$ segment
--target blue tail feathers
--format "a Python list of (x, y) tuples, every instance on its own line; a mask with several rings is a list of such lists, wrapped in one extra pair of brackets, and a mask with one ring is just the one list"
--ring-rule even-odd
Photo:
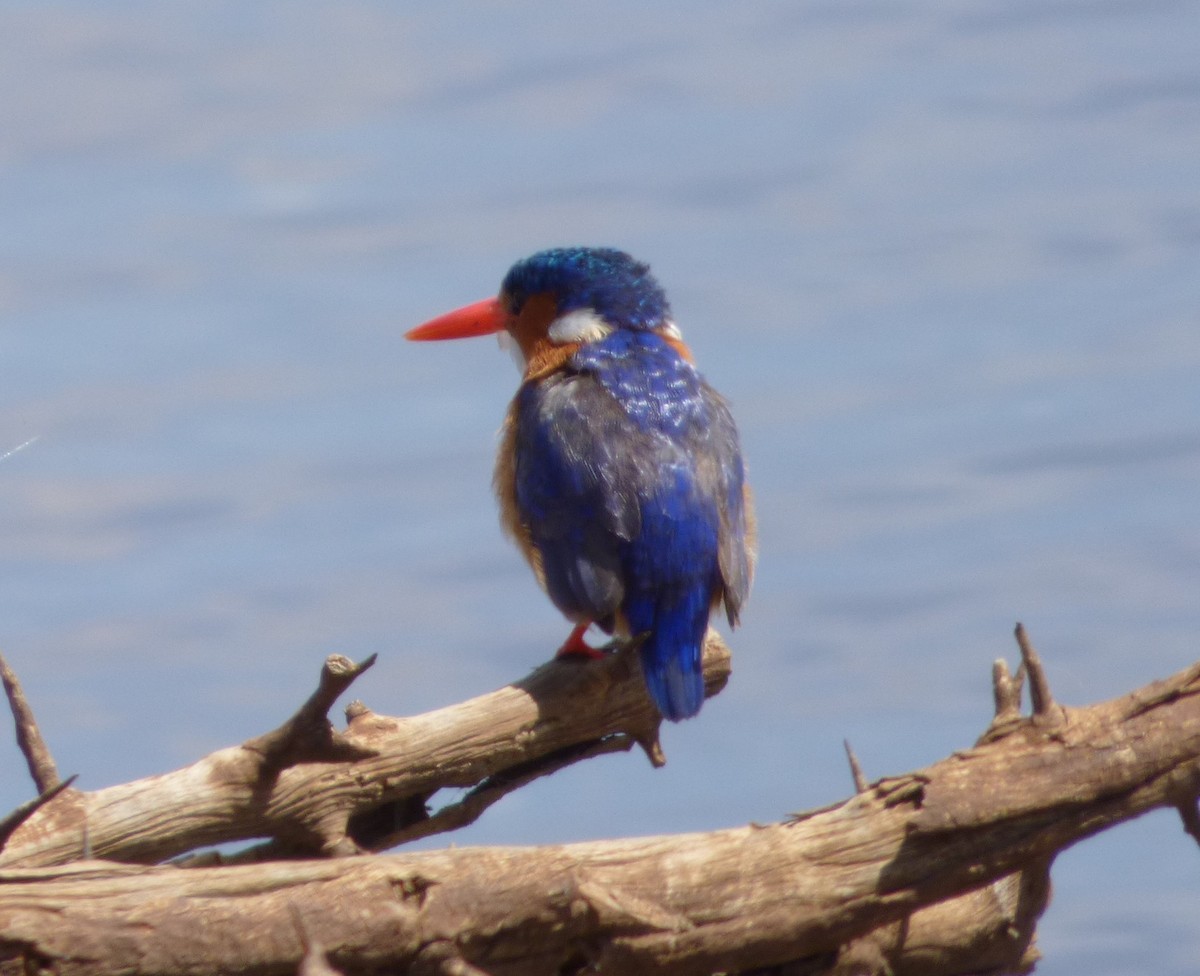
[(634, 600), (626, 607), (632, 635), (645, 634), (639, 653), (647, 687), (652, 698), (664, 717), (671, 721), (680, 721), (698, 713), (704, 700), (704, 685), (701, 660), (703, 639), (708, 625), (710, 597), (701, 587), (672, 599)]

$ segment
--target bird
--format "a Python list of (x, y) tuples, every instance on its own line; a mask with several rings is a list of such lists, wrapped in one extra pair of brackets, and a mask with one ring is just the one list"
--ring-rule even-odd
[(494, 481), (503, 527), (516, 542), (551, 601), (575, 625), (557, 655), (604, 656), (583, 638), (591, 624), (615, 638), (610, 647), (636, 642), (648, 693), (663, 717), (675, 723), (698, 714), (704, 699), (702, 648), (712, 612), (723, 606), (729, 625), (736, 626), (749, 593), (755, 564), (755, 519), (737, 429), (726, 400), (703, 379), (672, 315), (666, 294), (646, 264), (612, 247), (555, 247), (517, 261), (504, 276), (498, 295), (438, 316), (404, 334), (409, 340), (430, 341), (496, 334), (515, 356), (522, 378), (501, 430)]

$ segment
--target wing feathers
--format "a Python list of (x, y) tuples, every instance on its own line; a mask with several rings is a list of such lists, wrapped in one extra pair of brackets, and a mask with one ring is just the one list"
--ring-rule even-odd
[(618, 333), (582, 347), (560, 371), (527, 379), (512, 404), (495, 480), (505, 523), (521, 544), (553, 601), (571, 620), (627, 621), (631, 634), (650, 633), (642, 652), (648, 685), (665, 716), (675, 720), (695, 713), (703, 696), (698, 654), (712, 604), (723, 601), (730, 622), (735, 624), (750, 586), (754, 559), (748, 532), (754, 521), (735, 427), (726, 403), (664, 339)]

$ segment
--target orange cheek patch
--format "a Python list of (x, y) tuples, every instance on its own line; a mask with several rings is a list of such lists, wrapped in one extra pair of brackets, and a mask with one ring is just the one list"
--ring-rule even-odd
[(519, 314), (511, 323), (509, 329), (520, 348), (526, 364), (525, 380), (541, 377), (560, 369), (579, 347), (579, 343), (556, 344), (548, 338), (548, 329), (558, 316), (557, 300), (549, 293), (537, 293), (526, 298)]
[(538, 345), (547, 341), (547, 331), (557, 315), (557, 303), (553, 296), (548, 293), (539, 293), (528, 297), (524, 303), (519, 314), (511, 322), (509, 330), (517, 342), (527, 362), (532, 361), (535, 349)]

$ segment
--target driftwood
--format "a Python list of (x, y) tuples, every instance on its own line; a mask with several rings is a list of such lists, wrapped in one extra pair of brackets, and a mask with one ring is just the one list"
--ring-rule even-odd
[[(655, 715), (641, 687), (635, 656), (621, 654), (593, 663), (551, 662), (520, 683), (467, 703), (411, 719), (384, 718), (352, 704), (346, 731), (333, 732), (324, 711), (363, 668), (332, 658), (316, 695), (280, 730), (170, 774), (87, 794), (67, 788), (18, 815), (0, 857), (0, 971), (73, 973), (398, 972), (439, 974), (708, 973), (1026, 973), (1037, 957), (1033, 932), (1048, 897), (1049, 869), (1058, 850), (1155, 807), (1174, 806), (1200, 841), (1200, 665), (1113, 701), (1072, 710), (1055, 704), (1033, 649), (1019, 630), (1023, 664), (1015, 676), (997, 665), (995, 719), (976, 745), (920, 771), (867, 783), (857, 771), (858, 793), (841, 803), (773, 824), (694, 834), (527, 848), (481, 848), (343, 858), (328, 856), (373, 851), (469, 821), (507, 791), (570, 762), (639, 743), (655, 763), (662, 762)], [(228, 866), (146, 865), (215, 841), (270, 837)], [(705, 650), (709, 694), (723, 686), (730, 660), (715, 638)], [(444, 784), (470, 787), (463, 800), (428, 815), (424, 804)], [(1022, 718), (1017, 705), (1023, 676), (1029, 679), (1033, 714)]]
[[(348, 729), (334, 732), (325, 715), (336, 699), (375, 659), (357, 665), (336, 654), (326, 661), (317, 691), (288, 722), (273, 732), (210, 755), (183, 769), (92, 792), (69, 791), (33, 815), (17, 829), (0, 853), (0, 867), (62, 864), (88, 857), (152, 864), (209, 845), (269, 836), (271, 842), (242, 854), (242, 859), (263, 860), (310, 855), (344, 855), (375, 851), (467, 824), (502, 796), (531, 780), (588, 757), (641, 746), (654, 765), (665, 762), (658, 737), (660, 718), (642, 689), (636, 654), (622, 651), (596, 663), (573, 658), (548, 662), (522, 681), (466, 702), (410, 718), (378, 716), (356, 701), (347, 708)], [(728, 679), (731, 655), (714, 630), (705, 647), (705, 690), (714, 695)], [(428, 816), (426, 802), (442, 787), (471, 789), (462, 800)]]

